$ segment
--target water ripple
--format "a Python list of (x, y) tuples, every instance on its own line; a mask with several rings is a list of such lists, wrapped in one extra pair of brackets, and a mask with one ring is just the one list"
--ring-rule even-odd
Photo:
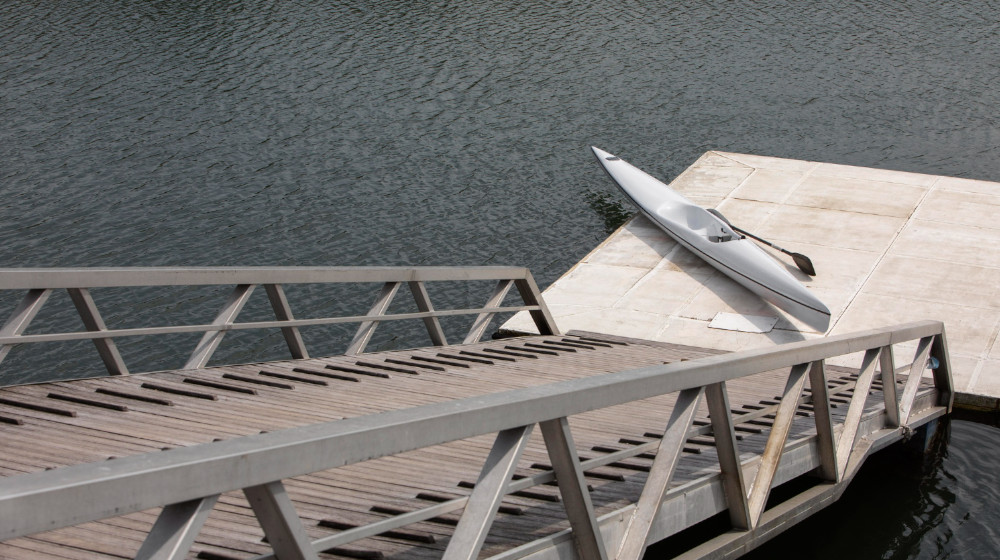
[(334, 265), (489, 263), (530, 266), (543, 287), (560, 275), (604, 237), (603, 218), (588, 205), (587, 193), (611, 190), (586, 148), (601, 144), (669, 180), (709, 148), (970, 177), (1000, 179), (1000, 44), (995, 39), (1000, 8), (986, 3), (857, 2), (833, 4), (771, 1), (742, 5), (720, 2), (525, 3), (447, 2), (156, 2), (124, 0), (115, 3), (9, 0), (0, 7), (0, 186), (6, 196), (0, 208), (0, 264), (6, 266), (279, 264)]
[(838, 502), (745, 557), (749, 560), (784, 557), (793, 549), (797, 556), (820, 560), (842, 558), (846, 556), (880, 558), (888, 560), (947, 559), (958, 560), (994, 557), (1000, 540), (996, 507), (1000, 492), (995, 482), (997, 465), (1000, 460), (1000, 427), (955, 419), (947, 424), (925, 454), (921, 454), (919, 440), (909, 446), (899, 445), (876, 454), (869, 459)]

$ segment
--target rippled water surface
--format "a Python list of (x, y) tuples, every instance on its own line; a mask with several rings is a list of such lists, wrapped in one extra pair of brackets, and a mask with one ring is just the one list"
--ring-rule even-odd
[[(561, 2), (114, 1), (3, 1), (0, 10), (0, 266), (353, 265), (506, 264), (528, 266), (544, 288), (606, 236), (605, 208), (618, 197), (586, 148), (597, 144), (669, 180), (710, 149), (1000, 180), (1000, 5), (994, 2)], [(936, 525), (944, 556), (962, 557), (979, 537), (999, 543), (972, 512), (966, 526), (980, 531), (950, 539), (951, 522)], [(4, 377), (4, 383), (52, 378), (84, 367), (53, 358), (53, 366)], [(165, 304), (150, 297), (108, 321), (158, 315)], [(279, 335), (260, 344), (265, 353), (282, 349)], [(203, 295), (179, 294), (180, 303), (202, 304)], [(901, 522), (899, 539), (918, 531)], [(938, 557), (922, 546), (918, 557)]]
[[(934, 443), (922, 461), (911, 450), (889, 449), (870, 458), (839, 502), (743, 558), (747, 560), (761, 560), (777, 558), (809, 558), (819, 560), (853, 558), (892, 559), (984, 559), (1000, 557), (1000, 488), (997, 484), (997, 466), (1000, 462), (1000, 430), (997, 426), (964, 421), (952, 421), (943, 439)], [(657, 558), (649, 554), (647, 560)]]
[(544, 286), (556, 278), (604, 237), (603, 221), (585, 201), (588, 191), (613, 191), (586, 149), (591, 143), (616, 152), (667, 180), (712, 149), (1000, 180), (1000, 41), (996, 41), (1000, 6), (984, 2), (757, 3), (735, 6), (725, 2), (648, 3), (414, 2), (6, 1), (0, 4), (0, 237), (0, 265), (255, 265), (506, 264), (529, 265)]

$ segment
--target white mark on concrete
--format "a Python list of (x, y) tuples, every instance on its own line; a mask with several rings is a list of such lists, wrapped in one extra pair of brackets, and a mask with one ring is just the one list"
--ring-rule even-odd
[(771, 331), (777, 322), (779, 318), (765, 316), (745, 315), (733, 313), (718, 312), (709, 324), (709, 328), (742, 332), (755, 333), (767, 333)]

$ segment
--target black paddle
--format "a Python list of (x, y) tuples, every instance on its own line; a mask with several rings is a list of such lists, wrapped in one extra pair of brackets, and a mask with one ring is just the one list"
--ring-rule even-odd
[(737, 232), (756, 240), (772, 248), (791, 256), (795, 264), (806, 274), (810, 276), (816, 276), (816, 271), (811, 261), (807, 256), (787, 250), (757, 236), (735, 226), (724, 216), (718, 210), (711, 208), (707, 208), (706, 210), (720, 219)]

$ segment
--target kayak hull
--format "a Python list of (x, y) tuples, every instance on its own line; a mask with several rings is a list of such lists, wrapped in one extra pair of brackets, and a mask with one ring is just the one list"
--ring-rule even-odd
[(829, 326), (831, 314), (828, 308), (790, 273), (786, 268), (753, 242), (734, 231), (723, 221), (671, 189), (666, 184), (608, 152), (592, 147), (593, 152), (604, 169), (621, 190), (646, 216), (680, 244), (741, 285), (819, 332), (825, 332)]

